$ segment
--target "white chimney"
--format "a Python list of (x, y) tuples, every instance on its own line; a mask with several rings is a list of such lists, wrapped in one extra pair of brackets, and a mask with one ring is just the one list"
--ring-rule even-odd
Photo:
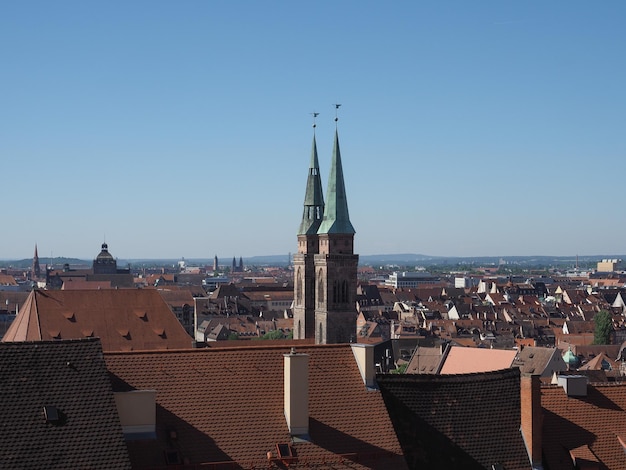
[(134, 390), (127, 392), (115, 392), (114, 396), (123, 432), (127, 438), (131, 436), (156, 437), (156, 390)]
[(288, 427), (291, 435), (308, 435), (309, 429), (309, 389), (308, 370), (309, 354), (296, 353), (295, 348), (292, 348), (290, 353), (284, 355), (284, 412)]

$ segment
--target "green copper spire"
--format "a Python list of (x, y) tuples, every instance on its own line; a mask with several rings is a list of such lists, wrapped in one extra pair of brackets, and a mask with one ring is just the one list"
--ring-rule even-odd
[(323, 220), (317, 232), (319, 234), (354, 234), (355, 232), (349, 218), (348, 207), (343, 174), (338, 137), (338, 132), (336, 129), (330, 173), (327, 189), (327, 203), (325, 207)]
[(324, 201), (321, 182), (318, 159), (315, 135), (314, 133), (313, 139), (310, 165), (305, 196), (303, 218), (297, 235), (316, 235), (324, 213)]

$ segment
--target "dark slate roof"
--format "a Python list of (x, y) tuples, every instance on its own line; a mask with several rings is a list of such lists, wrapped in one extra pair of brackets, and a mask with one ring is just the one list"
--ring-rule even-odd
[(447, 375), (434, 375), (428, 374), (378, 375), (378, 383), (409, 467), (413, 469), (438, 468), (452, 470), (491, 469), (493, 465), (500, 464), (505, 470), (530, 469), (530, 462), (520, 431), (521, 416), (520, 405), (520, 373), (518, 369), (507, 369), (499, 371), (471, 374)]
[[(0, 343), (0, 395), (4, 398), (0, 409), (0, 469), (131, 469), (130, 462), (109, 379), (104, 363), (100, 341), (96, 339), (67, 341), (48, 341), (13, 343)], [(54, 407), (58, 412), (58, 420), (46, 421), (43, 407)]]

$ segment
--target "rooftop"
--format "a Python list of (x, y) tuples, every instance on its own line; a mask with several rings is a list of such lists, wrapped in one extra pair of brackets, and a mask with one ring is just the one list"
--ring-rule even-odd
[(298, 347), (296, 352), (309, 354), (309, 440), (292, 442), (284, 414), (283, 381), (284, 355), (290, 351), (290, 346), (262, 346), (243, 348), (217, 348), (181, 351), (105, 353), (105, 361), (113, 378), (114, 390), (157, 389), (157, 440), (128, 444), (134, 468), (151, 468), (164, 465), (161, 457), (168, 446), (167, 429), (176, 429), (176, 446), (185, 462), (192, 464), (223, 462), (268, 467), (267, 453), (275, 450), (276, 444), (291, 443), (302, 466), (332, 462), (332, 468), (406, 468), (399, 444), (379, 392), (366, 389), (349, 344), (339, 345), (315, 345)]

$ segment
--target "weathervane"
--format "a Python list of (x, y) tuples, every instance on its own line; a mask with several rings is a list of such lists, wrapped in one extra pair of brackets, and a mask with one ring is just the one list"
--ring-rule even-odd
[(335, 108), (335, 122), (339, 121), (338, 120), (337, 113), (338, 115), (338, 110), (341, 105), (342, 104), (334, 104)]
[(315, 112), (311, 113), (310, 113), (313, 117), (313, 127), (315, 130), (316, 126), (316, 117), (321, 113)]

